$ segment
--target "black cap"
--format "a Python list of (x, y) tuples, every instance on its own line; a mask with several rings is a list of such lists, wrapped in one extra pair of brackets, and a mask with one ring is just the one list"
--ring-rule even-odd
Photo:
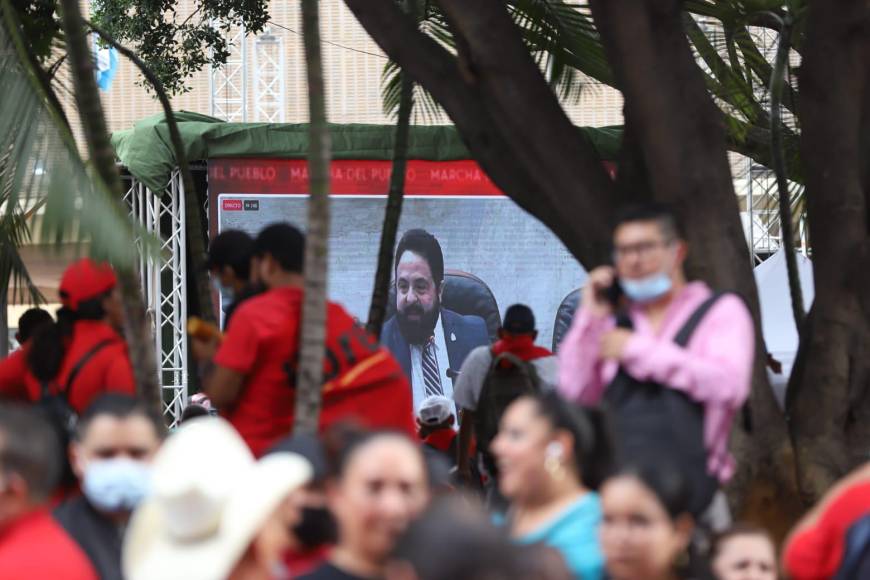
[(210, 243), (205, 266), (207, 270), (222, 269), (225, 265), (233, 268), (239, 276), (247, 278), (249, 269), (250, 260), (253, 253), (254, 239), (244, 231), (238, 230), (227, 230), (217, 235)]
[(509, 307), (505, 313), (502, 329), (511, 334), (532, 334), (535, 330), (535, 319), (532, 311), (528, 306), (521, 304), (516, 304)]
[(328, 473), (327, 459), (323, 445), (317, 436), (306, 434), (299, 434), (290, 436), (280, 441), (268, 450), (266, 454), (285, 452), (295, 453), (303, 457), (311, 464), (313, 471), (313, 481), (320, 481), (326, 478)]

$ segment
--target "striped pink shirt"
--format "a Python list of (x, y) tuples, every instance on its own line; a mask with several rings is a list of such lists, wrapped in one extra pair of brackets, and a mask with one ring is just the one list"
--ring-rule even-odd
[(712, 293), (704, 282), (693, 282), (686, 285), (668, 307), (658, 333), (654, 332), (643, 310), (633, 305), (628, 312), (635, 330), (619, 362), (599, 358), (601, 336), (615, 326), (614, 317), (596, 317), (581, 306), (559, 350), (560, 373), (559, 390), (567, 399), (592, 406), (601, 400), (604, 390), (613, 380), (620, 363), (628, 374), (640, 381), (653, 381), (681, 391), (704, 405), (705, 445), (708, 451), (708, 471), (722, 482), (729, 480), (734, 471), (734, 461), (727, 448), (733, 418), (748, 397), (751, 381), (755, 335), (753, 321), (743, 301), (734, 295), (725, 295), (709, 310), (684, 348), (678, 346), (672, 341), (691, 315)]

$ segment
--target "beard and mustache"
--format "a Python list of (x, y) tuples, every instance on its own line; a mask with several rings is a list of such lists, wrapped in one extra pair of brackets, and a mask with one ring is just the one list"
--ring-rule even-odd
[[(419, 303), (406, 306), (403, 310), (397, 310), (396, 315), (400, 331), (409, 344), (420, 345), (425, 344), (434, 334), (434, 329), (440, 314), (440, 301), (435, 301), (431, 310), (427, 312)], [(408, 317), (414, 315), (420, 318), (417, 320), (410, 320)]]

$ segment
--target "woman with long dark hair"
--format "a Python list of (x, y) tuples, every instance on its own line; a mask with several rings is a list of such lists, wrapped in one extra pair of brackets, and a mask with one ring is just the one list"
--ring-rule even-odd
[(426, 462), (419, 444), (400, 432), (356, 432), (351, 430), (337, 437), (342, 440), (337, 449), (329, 449), (332, 445), (327, 441), (332, 473), (327, 483), (328, 505), (338, 525), (339, 538), (326, 564), (309, 574), (302, 576), (302, 580), (376, 580), (383, 577), (390, 555), (398, 539), (414, 519), (421, 514), (428, 504), (431, 495)]
[(575, 578), (594, 579), (601, 578), (604, 566), (598, 540), (598, 529), (601, 513), (597, 489), (610, 465), (610, 445), (600, 416), (594, 411), (582, 409), (566, 402), (553, 391), (541, 394), (520, 397), (505, 410), (498, 434), (491, 446), (499, 471), (498, 484), (500, 492), (509, 502), (509, 509), (502, 519), (514, 541), (523, 544), (542, 543), (560, 551)]
[(43, 326), (22, 348), (0, 363), (0, 397), (39, 402), (54, 397), (61, 397), (75, 413), (81, 413), (96, 396), (111, 390), (135, 395), (135, 383), (125, 341), (120, 333), (123, 317), (115, 274), (109, 265), (83, 258), (69, 266), (64, 272), (59, 289), (62, 308), (58, 310), (56, 322)]
[(612, 580), (707, 580), (712, 578), (709, 566), (696, 552), (692, 544), (695, 522), (690, 512), (691, 496), (687, 482), (680, 473), (652, 463), (648, 465), (623, 467), (617, 474), (607, 480), (601, 490), (603, 518), (601, 529), (601, 543), (606, 561), (608, 578)]

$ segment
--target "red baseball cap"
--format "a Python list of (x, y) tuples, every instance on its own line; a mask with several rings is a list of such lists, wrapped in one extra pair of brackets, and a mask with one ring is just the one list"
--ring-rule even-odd
[(118, 280), (111, 266), (106, 263), (98, 263), (86, 258), (77, 261), (67, 267), (62, 277), (59, 289), (62, 304), (71, 310), (76, 311), (82, 302), (95, 298), (114, 288)]

